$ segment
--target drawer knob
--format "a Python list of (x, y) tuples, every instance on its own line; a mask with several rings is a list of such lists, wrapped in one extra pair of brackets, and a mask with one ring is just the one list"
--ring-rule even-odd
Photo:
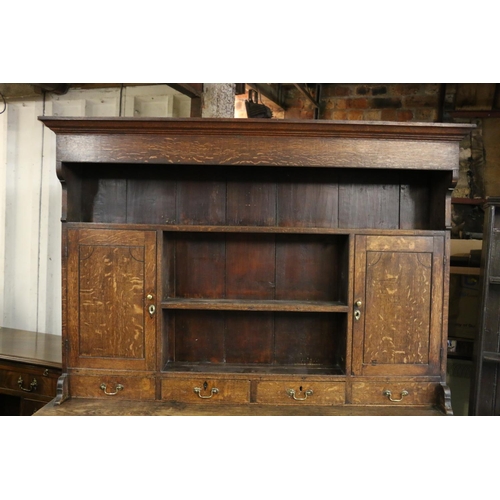
[(217, 394), (219, 393), (219, 389), (215, 387), (211, 389), (210, 393), (211, 394), (207, 396), (201, 395), (202, 388), (198, 387), (194, 387), (193, 390), (198, 396), (200, 398), (205, 399), (209, 399), (213, 397), (213, 395)]
[(117, 384), (115, 387), (115, 392), (107, 392), (107, 388), (106, 384), (102, 383), (100, 386), (100, 388), (104, 393), (105, 394), (109, 396), (113, 396), (117, 394), (120, 391), (124, 389), (124, 386), (121, 384)]
[(296, 397), (296, 393), (294, 389), (287, 389), (286, 391), (287, 395), (297, 401), (304, 401), (306, 400), (308, 396), (312, 396), (313, 394), (313, 390), (309, 389), (304, 392), (305, 397), (301, 398)]
[(384, 390), (383, 393), (384, 396), (388, 396), (386, 397), (392, 402), (398, 402), (402, 401), (404, 397), (409, 395), (409, 392), (406, 390), (402, 390), (399, 399), (394, 399), (392, 398), (392, 394), (390, 390)]
[(30, 384), (30, 388), (28, 389), (23, 387), (23, 380), (21, 375), (18, 380), (18, 385), (20, 389), (26, 392), (34, 392), (37, 388), (37, 381), (35, 377), (32, 382)]

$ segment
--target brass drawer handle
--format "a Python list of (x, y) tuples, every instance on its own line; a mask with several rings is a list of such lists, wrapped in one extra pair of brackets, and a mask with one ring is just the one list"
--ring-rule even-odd
[(309, 389), (304, 392), (305, 396), (304, 398), (298, 398), (296, 397), (296, 393), (294, 389), (287, 389), (286, 391), (287, 395), (297, 401), (304, 401), (306, 400), (308, 396), (312, 396), (313, 394), (313, 390)]
[(30, 388), (28, 389), (24, 388), (23, 385), (23, 380), (21, 376), (20, 376), (18, 380), (18, 385), (20, 389), (26, 392), (34, 392), (37, 388), (37, 381), (35, 377), (32, 382), (30, 384)]
[(383, 395), (388, 397), (388, 399), (392, 402), (398, 402), (402, 401), (404, 397), (409, 395), (409, 392), (406, 390), (402, 390), (400, 399), (394, 399), (392, 398), (392, 394), (390, 390), (384, 390), (383, 393)]
[(205, 396), (201, 395), (202, 388), (198, 387), (194, 387), (193, 390), (198, 396), (200, 398), (205, 399), (209, 399), (213, 397), (213, 395), (215, 395), (219, 393), (219, 389), (215, 387), (211, 389), (211, 393), (209, 396)]
[(107, 392), (107, 388), (106, 384), (102, 383), (100, 386), (100, 388), (104, 393), (105, 394), (109, 396), (113, 396), (117, 394), (120, 391), (124, 389), (124, 386), (121, 384), (117, 384), (115, 387), (115, 392)]

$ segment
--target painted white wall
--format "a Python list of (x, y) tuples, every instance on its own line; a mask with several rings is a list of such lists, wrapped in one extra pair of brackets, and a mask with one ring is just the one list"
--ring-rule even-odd
[(75, 89), (62, 96), (49, 95), (35, 99), (8, 102), (6, 111), (0, 115), (0, 326), (61, 335), (61, 187), (55, 172), (55, 134), (38, 121), (38, 116), (152, 116), (179, 117), (190, 116), (190, 99), (165, 85), (154, 85), (104, 89)]

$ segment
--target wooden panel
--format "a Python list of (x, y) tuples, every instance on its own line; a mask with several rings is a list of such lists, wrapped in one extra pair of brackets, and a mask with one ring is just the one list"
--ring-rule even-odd
[[(162, 380), (162, 400), (204, 404), (235, 403), (248, 403), (250, 400), (250, 382), (247, 380), (222, 380), (199, 377), (185, 380), (180, 379), (166, 379)], [(194, 388), (201, 388), (200, 396), (194, 392)], [(216, 388), (217, 394), (211, 391)]]
[[(426, 383), (411, 381), (399, 381), (390, 380), (382, 382), (352, 382), (352, 404), (385, 405), (395, 405), (399, 406), (410, 405), (422, 405), (437, 404), (438, 400), (437, 391), (438, 387), (436, 383)], [(390, 401), (387, 395), (383, 395), (386, 390), (391, 391), (391, 399), (403, 399), (400, 401)], [(408, 395), (402, 397), (402, 391), (407, 391)]]
[(61, 368), (62, 354), (61, 335), (46, 334), (3, 327), (0, 327), (0, 359), (5, 360), (14, 361), (58, 369), (58, 372)]
[(131, 246), (124, 247), (98, 246), (87, 246), (81, 245), (79, 258), (80, 316), (80, 356), (86, 356), (131, 358), (142, 359), (145, 355), (143, 324), (144, 314), (143, 299), (145, 295), (144, 282), (144, 248)]
[[(328, 123), (313, 124), (302, 122), (277, 124), (275, 119), (269, 125), (260, 120), (236, 120), (214, 122), (203, 119), (183, 122), (177, 121), (168, 122), (158, 121), (137, 122), (132, 125), (123, 120), (119, 123), (110, 121), (97, 123), (100, 135), (81, 133), (74, 135), (61, 135), (58, 144), (59, 157), (60, 161), (119, 162), (129, 161), (152, 163), (226, 165), (238, 165), (316, 166), (320, 167), (339, 166), (354, 168), (443, 170), (456, 168), (456, 152), (453, 141), (457, 141), (468, 132), (468, 126), (454, 124), (454, 127), (413, 127), (409, 124), (405, 130), (395, 124), (389, 125), (381, 123), (379, 128), (368, 125), (367, 134), (371, 138), (326, 137), (331, 132), (332, 136), (353, 133), (339, 130), (345, 125)], [(308, 137), (318, 126), (325, 127), (325, 137)], [(65, 125), (54, 120), (44, 119), (46, 123), (56, 131)], [(129, 134), (117, 134), (111, 137), (108, 132), (129, 126)], [(399, 141), (378, 140), (386, 136), (408, 135)], [(76, 129), (85, 126), (85, 122), (72, 121), (68, 126)], [(295, 125), (298, 129), (299, 138), (291, 130)], [(283, 134), (282, 125), (287, 128), (287, 135)], [(245, 132), (248, 127), (254, 128)]]
[(154, 366), (155, 318), (147, 314), (146, 294), (156, 295), (156, 232), (97, 230), (69, 230), (70, 256), (68, 266), (68, 281), (71, 285), (68, 291), (68, 309), (73, 313), (68, 315), (68, 329), (70, 337), (70, 366), (79, 366), (109, 368), (123, 366), (133, 369), (150, 369)]
[(280, 236), (276, 239), (276, 299), (283, 300), (306, 300), (311, 301), (338, 300), (338, 250), (334, 239), (323, 236), (310, 237), (299, 235)]
[[(175, 296), (185, 298), (223, 298), (225, 294), (225, 261), (226, 257), (225, 238), (224, 234), (199, 235), (195, 234), (177, 234), (175, 238)], [(170, 286), (169, 295), (174, 292)]]
[(286, 177), (277, 183), (278, 211), (278, 225), (288, 227), (319, 227), (334, 228), (338, 227), (338, 191), (337, 174), (332, 171), (308, 172), (301, 169), (297, 174), (293, 171), (287, 173)]
[(366, 280), (369, 285), (366, 291), (364, 357), (364, 364), (391, 364), (420, 363), (427, 364), (429, 360), (429, 344), (432, 265), (432, 255), (427, 253), (367, 252), (367, 271)]
[(497, 84), (493, 83), (461, 83), (457, 85), (457, 92), (455, 102), (455, 110), (491, 110), (493, 105), (495, 94), (495, 88)]
[(246, 363), (250, 364), (261, 363), (271, 363), (273, 359), (274, 323), (274, 318), (272, 313), (233, 313), (225, 313), (226, 328), (225, 345), (225, 359), (227, 363)]
[(443, 259), (444, 245), (443, 238), (357, 236), (356, 241), (354, 302), (362, 302), (356, 309), (360, 314), (360, 319), (353, 321), (354, 348), (353, 353), (353, 369), (356, 374), (410, 374), (421, 375), (438, 373), (443, 315)]
[(254, 299), (265, 300), (274, 298), (276, 285), (275, 266), (276, 254), (275, 239), (274, 235), (252, 235), (246, 234), (240, 235), (232, 234), (226, 236), (226, 267), (225, 271), (226, 281), (226, 289), (225, 298), (230, 299)]
[(84, 193), (84, 199), (89, 198), (93, 199), (92, 212), (90, 218), (90, 222), (111, 222), (115, 223), (126, 222), (127, 207), (126, 206), (127, 184), (125, 179), (101, 178), (95, 182), (95, 193), (89, 190)]
[(220, 363), (224, 361), (224, 340), (225, 328), (224, 313), (220, 312), (204, 311), (177, 311), (175, 314), (175, 361), (180, 362), (203, 362)]
[(175, 348), (175, 362), (210, 363), (272, 363), (273, 349), (273, 330), (274, 326), (273, 313), (252, 313), (213, 311), (178, 311), (167, 314), (167, 317), (175, 317), (175, 324), (169, 323), (170, 328), (176, 328), (173, 341)]
[[(105, 372), (100, 375), (71, 375), (70, 382), (70, 389), (72, 397), (77, 398), (103, 398), (107, 400), (155, 400), (155, 379), (151, 377), (128, 376), (120, 374), (113, 374)], [(113, 395), (106, 395), (104, 391), (101, 387), (101, 383), (106, 385), (106, 392), (111, 393), (117, 392)], [(116, 389), (119, 384), (123, 387), (121, 390)]]
[(400, 212), (399, 217), (400, 221), (399, 226), (400, 229), (430, 229), (430, 214), (432, 207), (429, 199), (430, 195), (429, 180), (425, 173), (419, 172), (406, 172), (400, 176)]
[(181, 224), (224, 224), (226, 217), (226, 184), (225, 179), (217, 180), (213, 174), (211, 175), (203, 171), (190, 169), (190, 176), (183, 179), (178, 183), (177, 194), (177, 221)]
[(338, 361), (337, 357), (339, 338), (346, 333), (338, 330), (337, 321), (338, 316), (327, 314), (311, 314), (305, 313), (295, 314), (275, 313), (275, 364), (293, 364), (334, 366)]
[(129, 179), (127, 183), (127, 223), (171, 224), (176, 222), (176, 182), (168, 179), (148, 178), (143, 174), (143, 178), (137, 178)]
[(146, 415), (153, 416), (302, 416), (306, 417), (319, 416), (444, 416), (443, 411), (433, 405), (423, 406), (381, 406), (375, 405), (371, 406), (351, 405), (342, 406), (322, 405), (298, 405), (248, 404), (180, 404), (176, 402), (169, 403), (165, 401), (134, 401), (78, 399), (70, 399), (62, 405), (56, 406), (51, 402), (38, 412), (34, 416), (142, 416)]
[(433, 250), (434, 241), (432, 237), (392, 236), (394, 237), (380, 236), (368, 236), (366, 245), (367, 251), (377, 252), (392, 251), (396, 252), (400, 251), (402, 252), (409, 251), (407, 252), (425, 253), (432, 252)]
[(339, 228), (364, 228), (395, 229), (399, 228), (399, 187), (398, 176), (392, 173), (367, 171), (353, 172), (344, 171), (339, 179)]
[[(313, 382), (305, 380), (295, 379), (281, 381), (262, 381), (257, 384), (257, 403), (270, 404), (311, 405), (342, 405), (345, 401), (345, 382)], [(291, 388), (294, 392), (297, 399), (304, 398), (305, 401), (295, 400), (287, 393)], [(312, 390), (312, 394), (308, 395), (304, 393), (309, 390)]]
[(253, 173), (239, 168), (237, 172), (233, 171), (228, 173), (227, 194), (227, 224), (241, 225), (272, 226), (276, 225), (276, 186), (271, 172), (259, 170)]
[[(57, 377), (51, 376), (52, 377), (43, 376), (43, 370), (35, 371), (19, 366), (19, 368), (13, 369), (5, 369), (4, 367), (0, 367), (0, 389), (8, 390), (23, 395), (27, 392), (22, 390), (25, 389), (29, 391), (35, 396), (45, 396), (50, 398), (55, 397), (56, 391)], [(22, 379), (21, 390), (19, 383), (20, 377)], [(37, 382), (34, 386), (30, 385), (35, 381)]]

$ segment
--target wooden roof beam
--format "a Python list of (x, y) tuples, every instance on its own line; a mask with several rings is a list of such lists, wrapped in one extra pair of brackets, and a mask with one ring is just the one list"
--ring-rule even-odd
[(294, 83), (293, 85), (310, 101), (313, 105), (314, 106), (319, 109), (321, 107), (320, 106), (317, 100), (313, 97), (309, 91), (309, 89), (305, 84), (301, 83)]
[(288, 109), (285, 105), (281, 84), (274, 84), (252, 83), (247, 83), (246, 85), (260, 94), (280, 107), (284, 110)]
[(192, 98), (198, 98), (202, 96), (203, 90), (203, 83), (167, 83), (165, 84), (185, 95)]

